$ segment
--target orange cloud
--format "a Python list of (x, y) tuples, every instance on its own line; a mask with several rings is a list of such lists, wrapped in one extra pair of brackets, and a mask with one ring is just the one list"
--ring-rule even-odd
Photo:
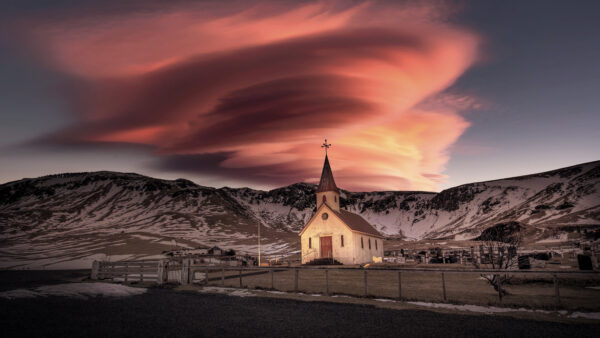
[[(439, 19), (453, 13), (454, 8), (425, 5), (400, 5), (390, 2), (323, 2), (304, 3), (267, 2), (251, 5), (241, 2), (224, 6), (203, 4), (178, 4), (158, 11), (110, 14), (67, 20), (49, 20), (33, 25), (30, 32), (31, 41), (47, 51), (57, 68), (84, 78), (86, 82), (76, 99), (75, 125), (51, 136), (55, 140), (141, 143), (155, 147), (161, 161), (173, 161), (162, 168), (226, 176), (274, 185), (316, 179), (323, 159), (317, 147), (325, 136), (334, 143), (331, 159), (340, 187), (358, 190), (389, 189), (435, 190), (444, 177), (441, 173), (449, 157), (448, 149), (470, 124), (457, 112), (476, 105), (468, 96), (441, 94), (477, 60), (479, 39), (475, 34)], [(195, 166), (187, 157), (212, 163)]]

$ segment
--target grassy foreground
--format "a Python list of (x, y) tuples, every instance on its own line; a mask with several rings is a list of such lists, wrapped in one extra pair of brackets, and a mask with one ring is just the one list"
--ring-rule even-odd
[[(451, 302), (480, 305), (493, 305), (547, 309), (554, 309), (556, 304), (555, 290), (552, 278), (548, 275), (529, 275), (525, 277), (518, 275), (513, 278), (510, 284), (503, 286), (509, 293), (500, 304), (497, 291), (477, 274), (445, 273), (446, 301)], [(568, 310), (600, 311), (600, 290), (589, 287), (600, 285), (600, 276), (567, 276), (561, 275), (559, 279), (560, 308)], [(406, 300), (414, 300), (432, 302), (444, 302), (441, 272), (409, 272), (403, 271), (401, 276), (402, 284), (402, 298)], [(364, 272), (357, 270), (329, 270), (329, 294), (344, 294), (364, 297)], [(373, 297), (398, 298), (398, 273), (394, 271), (385, 271), (369, 270), (367, 296)], [(299, 291), (314, 293), (326, 293), (326, 279), (324, 270), (299, 270), (298, 287)], [(283, 291), (294, 291), (294, 272), (290, 270), (274, 272), (272, 288)], [(243, 287), (271, 289), (271, 274), (265, 273), (260, 275), (244, 276), (242, 280)], [(210, 285), (221, 286), (221, 271), (215, 270), (209, 274)], [(224, 286), (239, 287), (239, 278), (225, 278)], [(237, 276), (237, 271), (226, 271), (226, 276)]]

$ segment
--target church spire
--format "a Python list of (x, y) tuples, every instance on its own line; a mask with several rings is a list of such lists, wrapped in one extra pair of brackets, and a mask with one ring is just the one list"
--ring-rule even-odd
[(339, 193), (339, 189), (337, 187), (335, 183), (330, 165), (328, 159), (327, 155), (326, 155), (324, 164), (319, 185), (316, 192), (320, 192), (333, 191)]
[(326, 138), (325, 141), (321, 148), (325, 148), (326, 154), (322, 172), (319, 185), (316, 190), (317, 208), (321, 207), (321, 205), (325, 204), (338, 213), (340, 209), (340, 192), (338, 188), (335, 183), (332, 172), (329, 162), (327, 152), (328, 148), (332, 145), (328, 144)]

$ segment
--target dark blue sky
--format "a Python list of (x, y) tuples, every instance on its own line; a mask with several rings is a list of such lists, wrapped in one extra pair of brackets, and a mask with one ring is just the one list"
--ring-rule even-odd
[(599, 159), (600, 126), (600, 25), (596, 14), (600, 11), (600, 3), (593, 1), (574, 2), (558, 1), (471, 1), (457, 21), (474, 29), (484, 37), (487, 60), (466, 72), (450, 90), (471, 92), (491, 103), (489, 110), (466, 115), (472, 126), (459, 139), (457, 146), (482, 147), (489, 150), (474, 154), (462, 154), (458, 148), (451, 157), (446, 173), (457, 183), (531, 173)]

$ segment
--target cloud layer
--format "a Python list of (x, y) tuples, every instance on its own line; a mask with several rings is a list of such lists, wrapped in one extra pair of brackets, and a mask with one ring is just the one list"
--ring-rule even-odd
[(336, 3), (314, 2), (297, 3), (266, 2), (255, 5), (233, 2), (226, 5), (177, 3), (168, 7), (145, 11), (109, 11), (77, 18), (64, 11), (51, 18), (26, 23), (27, 41), (43, 52), (47, 63), (79, 79), (77, 88), (69, 91), (72, 96), (72, 126), (49, 135), (46, 141), (74, 144), (86, 142), (144, 144), (156, 148), (157, 167), (167, 170), (203, 174), (272, 186), (300, 181), (317, 181), (323, 158), (319, 146), (325, 136), (334, 144), (330, 154), (336, 180), (342, 188), (357, 190), (389, 189), (435, 190), (444, 177), (441, 173), (448, 158), (447, 150), (470, 124), (459, 114), (462, 104), (472, 104), (472, 98), (441, 94), (477, 60), (478, 37), (471, 32), (445, 23), (453, 8), (423, 5), (400, 6), (391, 2)]

